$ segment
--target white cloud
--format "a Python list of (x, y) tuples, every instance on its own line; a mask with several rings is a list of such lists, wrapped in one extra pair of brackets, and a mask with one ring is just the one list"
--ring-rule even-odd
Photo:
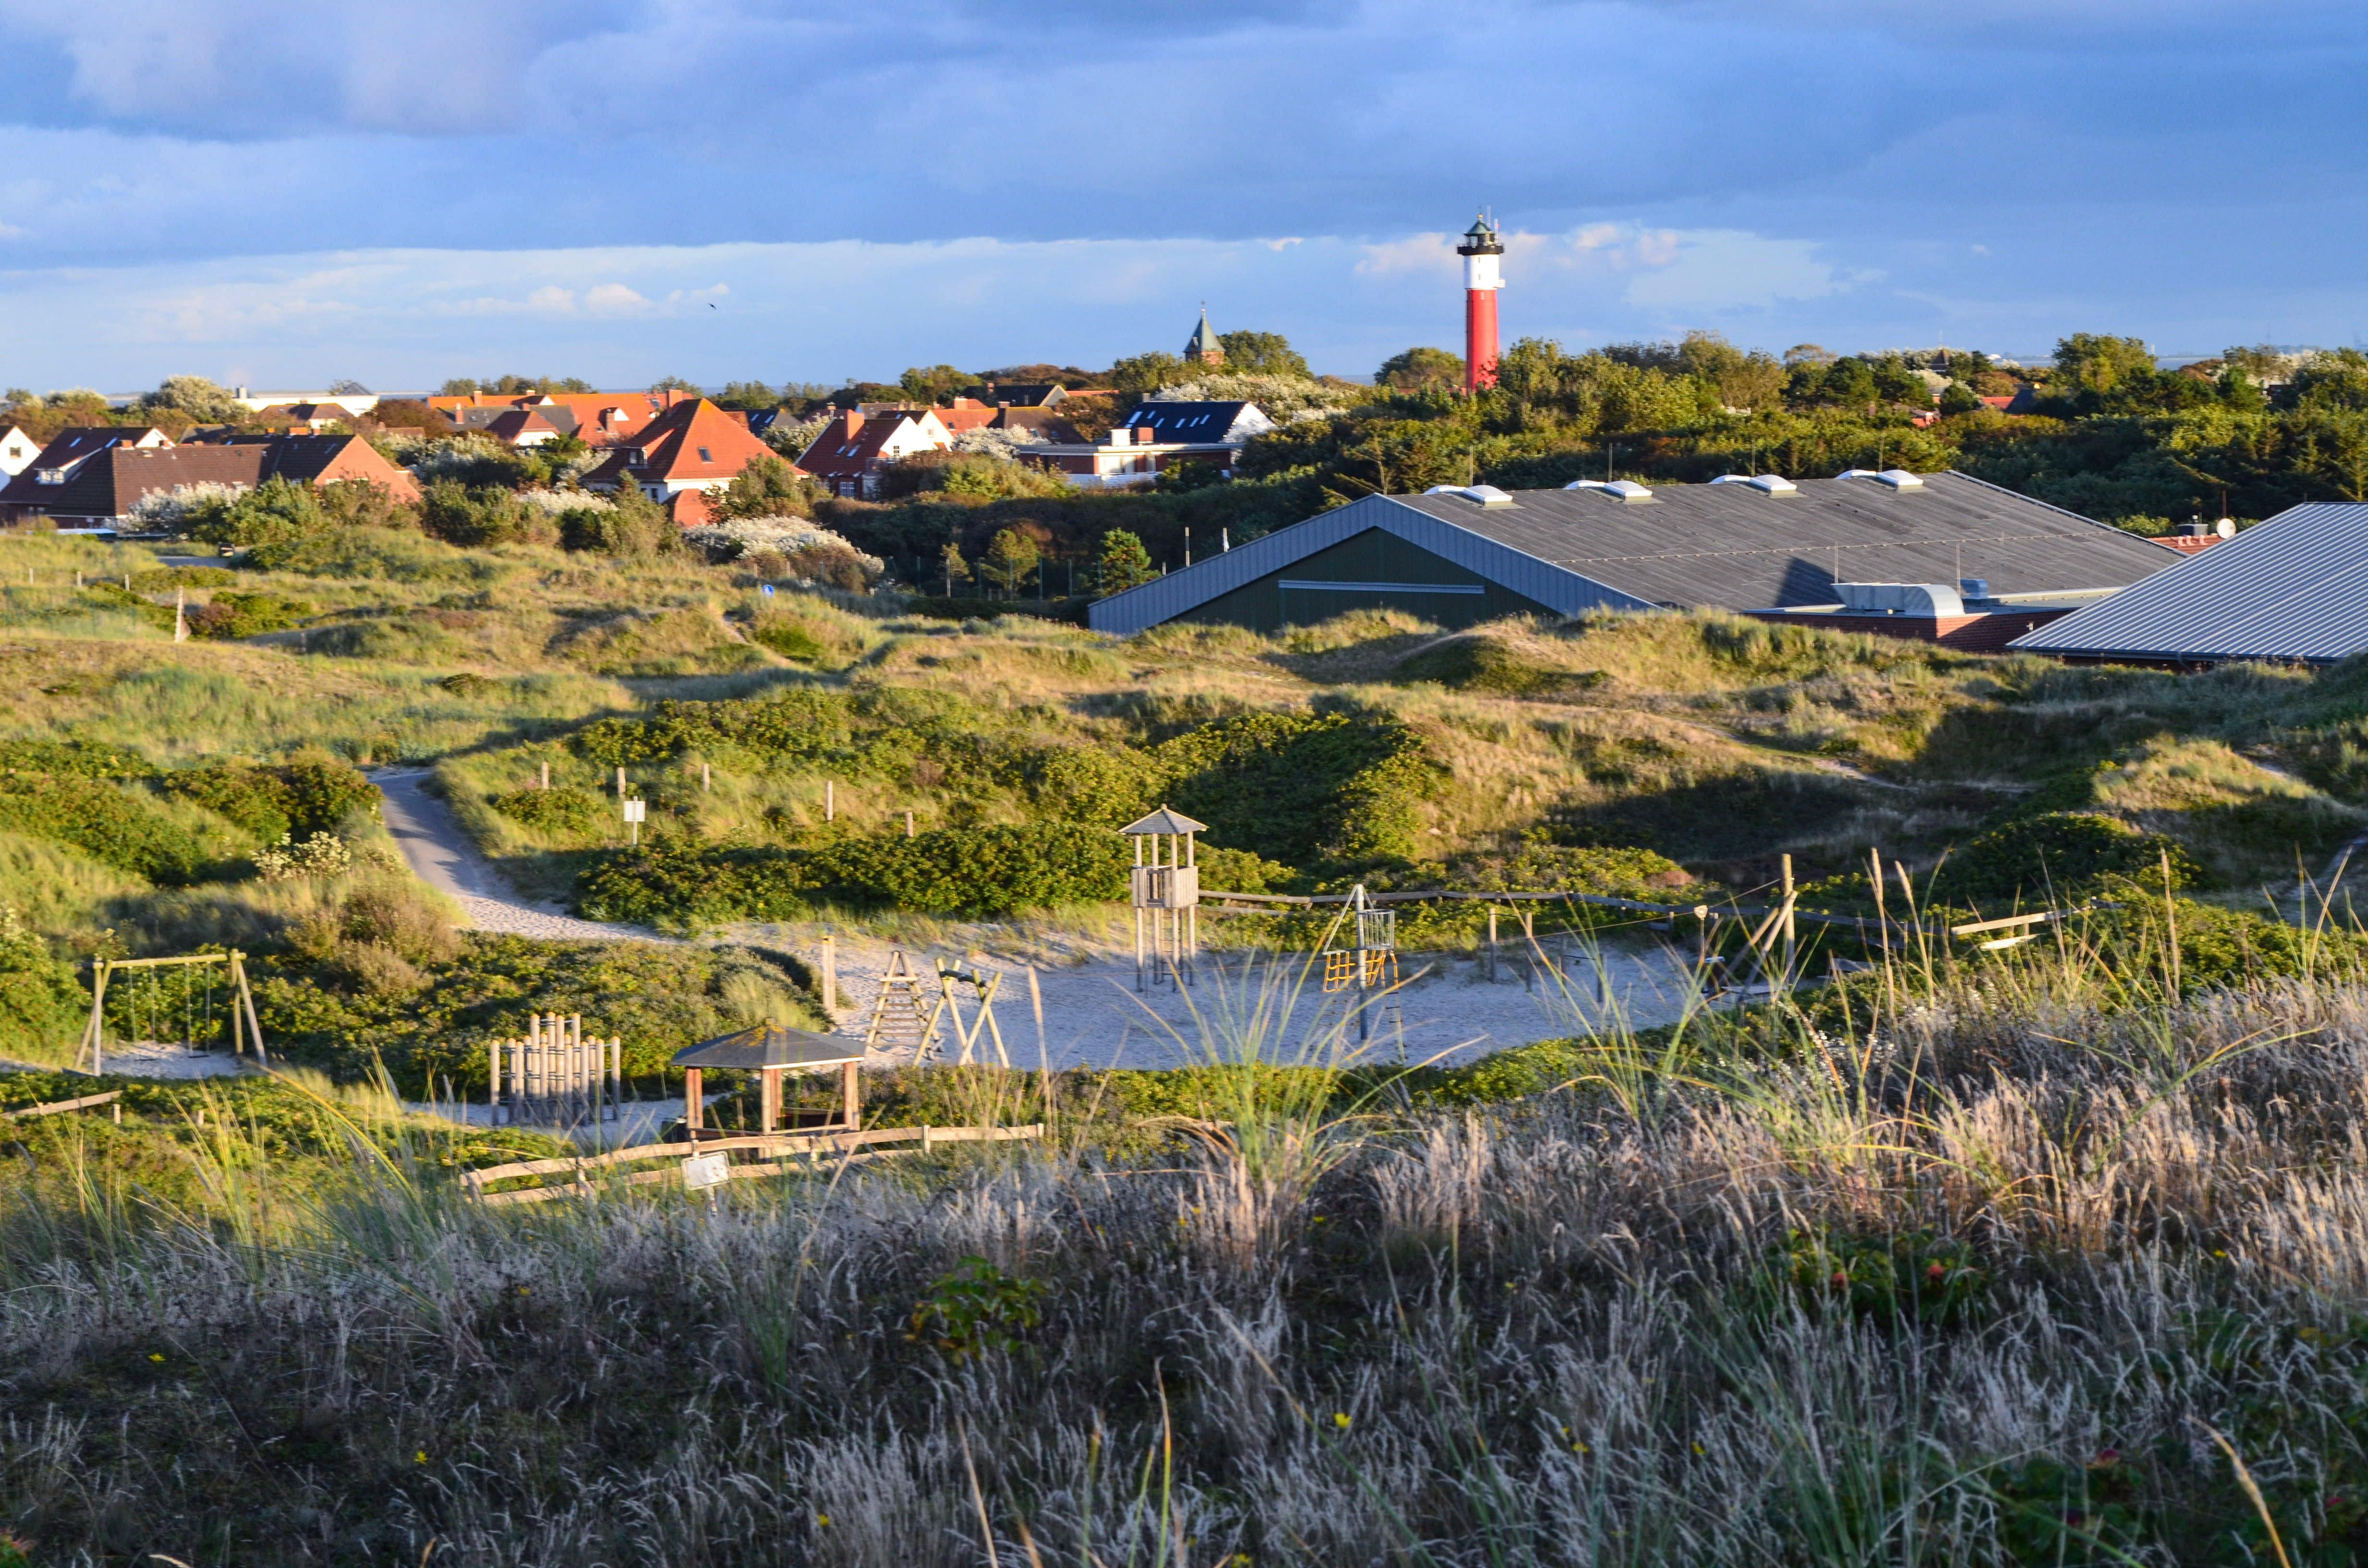
[(634, 290), (621, 283), (610, 282), (597, 285), (586, 291), (584, 301), (586, 312), (593, 314), (610, 316), (643, 314), (651, 309), (651, 301)]

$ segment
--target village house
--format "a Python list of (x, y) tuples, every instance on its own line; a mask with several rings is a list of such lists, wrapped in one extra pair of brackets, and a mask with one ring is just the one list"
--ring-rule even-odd
[(347, 482), (372, 483), (401, 501), (416, 502), (420, 494), (414, 479), (357, 436), (231, 433), (215, 439), (175, 445), (154, 429), (83, 427), (63, 432), (0, 492), (0, 521), (14, 522), (42, 516), (63, 528), (104, 528), (120, 525), (142, 497), (205, 483), (252, 488), (274, 477), (311, 485)]
[(1047, 467), (1058, 469), (1081, 487), (1124, 488), (1155, 483), (1158, 474), (1175, 462), (1189, 460), (1209, 463), (1229, 476), (1247, 441), (1275, 427), (1272, 419), (1247, 402), (1179, 402), (1142, 403), (1098, 442), (1052, 441), (1030, 446), (1022, 455)]
[(635, 437), (609, 441), (609, 455), (581, 480), (586, 489), (614, 492), (630, 483), (655, 500), (666, 501), (688, 491), (712, 492), (726, 488), (754, 460), (777, 456), (766, 443), (749, 432), (746, 421), (702, 398), (676, 403), (644, 425)]
[(531, 410), (561, 433), (572, 434), (594, 447), (606, 446), (639, 436), (654, 420), (673, 409), (701, 401), (698, 392), (670, 389), (643, 392), (553, 393), (436, 395), (426, 400), (430, 407), (450, 420), (455, 430), (484, 430), (505, 414), (516, 410)]
[(850, 498), (876, 498), (882, 472), (898, 460), (922, 451), (948, 449), (951, 445), (951, 435), (935, 409), (897, 409), (869, 415), (859, 410), (840, 413), (798, 459), (797, 468), (818, 480), (836, 495)]
[(28, 468), (44, 444), (16, 425), (0, 426), (0, 472), (12, 477)]

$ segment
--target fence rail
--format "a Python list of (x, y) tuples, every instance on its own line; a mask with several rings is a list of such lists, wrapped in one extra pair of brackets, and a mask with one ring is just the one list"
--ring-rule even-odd
[(117, 1090), (62, 1101), (39, 1104), (0, 1113), (0, 1119), (13, 1120), (58, 1114), (106, 1104), (119, 1100), (124, 1091)]
[[(776, 1156), (768, 1162), (732, 1166), (734, 1178), (771, 1174), (789, 1168), (796, 1157), (844, 1152), (849, 1159), (876, 1159), (893, 1153), (926, 1152), (939, 1144), (1035, 1140), (1044, 1136), (1043, 1123), (1009, 1127), (905, 1127), (829, 1133), (755, 1135), (635, 1146), (590, 1155), (523, 1161), (463, 1173), (462, 1183), (471, 1197), (489, 1205), (542, 1201), (591, 1191), (594, 1174), (615, 1167), (656, 1159), (681, 1159), (696, 1154), (746, 1151)], [(572, 1174), (574, 1183), (487, 1193), (488, 1185), (515, 1177)], [(670, 1170), (629, 1175), (622, 1185), (644, 1185), (677, 1179)]]

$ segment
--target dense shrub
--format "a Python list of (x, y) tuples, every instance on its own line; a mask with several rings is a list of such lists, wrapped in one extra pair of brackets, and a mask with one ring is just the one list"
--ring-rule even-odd
[(160, 779), (163, 788), (215, 812), (266, 846), (290, 836), (300, 840), (335, 830), (358, 808), (376, 813), (380, 792), (359, 770), (337, 759), (308, 758), (273, 767), (230, 762), (167, 773)]
[(189, 606), (185, 613), (188, 629), (194, 636), (217, 640), (232, 640), (290, 629), (316, 613), (314, 605), (268, 592), (215, 594), (210, 603)]
[(571, 507), (558, 514), (559, 542), (569, 551), (595, 552), (624, 558), (643, 558), (683, 550), (681, 530), (635, 486), (620, 486), (613, 501), (606, 505)]
[(406, 532), (373, 528), (339, 528), (300, 539), (255, 547), (245, 553), (244, 563), (256, 570), (332, 578), (414, 582), (484, 583), (495, 580), (503, 571), (498, 563), (462, 553), (443, 543)]
[(72, 966), (52, 957), (39, 937), (25, 928), (14, 905), (0, 904), (0, 1056), (36, 1056), (71, 1044), (87, 1006)]
[(1257, 713), (1212, 722), (1163, 744), (1156, 753), (1171, 776), (1170, 798), (1176, 808), (1208, 824), (1213, 835), (1226, 844), (1302, 868), (1330, 862), (1355, 865), (1415, 856), (1422, 829), (1419, 802), (1434, 790), (1440, 776), (1417, 736), (1392, 716), (1337, 712), (1314, 715)]
[(510, 491), (489, 484), (472, 489), (458, 479), (445, 478), (427, 486), (421, 506), (422, 528), (432, 537), (461, 546), (484, 546), (519, 542), (548, 545), (559, 542), (560, 527), (545, 511), (521, 504)]
[(657, 844), (609, 855), (579, 882), (578, 905), (591, 918), (636, 921), (683, 930), (735, 920), (773, 920), (801, 917), (818, 901), (947, 915), (1001, 916), (1026, 909), (1122, 897), (1128, 853), (1123, 840), (1104, 829), (1056, 823), (925, 832), (908, 839), (899, 833), (829, 837), (810, 846), (778, 848)]
[(232, 498), (216, 498), (189, 508), (184, 528), (188, 538), (209, 543), (246, 546), (285, 543), (318, 533), (332, 526), (332, 519), (311, 486), (277, 477)]
[(1567, 892), (1654, 902), (1666, 900), (1670, 890), (1690, 884), (1694, 879), (1676, 862), (1652, 850), (1634, 847), (1589, 847), (1554, 844), (1532, 838), (1504, 854), (1476, 856), (1459, 861), (1445, 879), (1451, 886), (1483, 892)]
[(196, 878), (205, 857), (198, 840), (134, 791), (104, 780), (68, 776), (0, 775), (0, 828), (69, 846), (103, 863), (157, 881), (184, 882)]
[(156, 770), (140, 755), (126, 748), (94, 742), (17, 739), (0, 742), (0, 770), (63, 775), (89, 778), (135, 779), (149, 777)]
[(524, 789), (496, 797), (491, 802), (495, 810), (506, 817), (541, 832), (581, 835), (597, 832), (608, 819), (602, 800), (590, 792), (572, 786), (548, 790)]
[(1949, 902), (1979, 905), (2015, 901), (2033, 904), (2085, 897), (2117, 882), (2135, 882), (2161, 895), (2166, 858), (2172, 889), (2192, 882), (2197, 869), (2183, 848), (2167, 837), (2143, 833), (2107, 815), (2058, 812), (2008, 824), (1978, 836), (1951, 855), (1934, 876), (1932, 897)]

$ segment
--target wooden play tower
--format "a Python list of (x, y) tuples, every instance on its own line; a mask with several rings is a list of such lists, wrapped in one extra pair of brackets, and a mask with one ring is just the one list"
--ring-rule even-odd
[(1134, 842), (1131, 886), (1138, 990), (1168, 983), (1190, 983), (1198, 950), (1199, 873), (1195, 858), (1195, 835), (1207, 827), (1163, 804), (1159, 810), (1120, 830)]

